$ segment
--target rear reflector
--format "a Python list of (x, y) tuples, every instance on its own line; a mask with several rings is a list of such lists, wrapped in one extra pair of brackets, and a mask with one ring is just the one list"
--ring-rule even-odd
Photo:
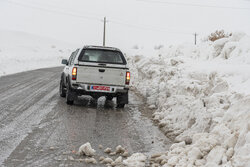
[(130, 72), (127, 71), (126, 74), (126, 80), (125, 82), (128, 86), (130, 82)]
[(76, 80), (77, 74), (77, 68), (75, 66), (72, 70), (72, 80)]

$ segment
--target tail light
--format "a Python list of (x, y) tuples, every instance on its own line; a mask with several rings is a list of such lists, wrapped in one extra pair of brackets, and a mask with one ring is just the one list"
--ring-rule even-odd
[(77, 74), (77, 68), (75, 66), (72, 70), (72, 80), (76, 80)]
[(126, 80), (125, 82), (128, 86), (130, 82), (130, 72), (127, 71), (126, 74)]

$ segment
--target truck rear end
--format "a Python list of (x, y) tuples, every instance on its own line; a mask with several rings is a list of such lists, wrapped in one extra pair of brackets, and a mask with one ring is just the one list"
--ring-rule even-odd
[(128, 103), (128, 94), (130, 77), (130, 73), (127, 64), (126, 60), (121, 51), (117, 49), (112, 48), (100, 47), (86, 47), (81, 50), (80, 54), (76, 58), (74, 66), (72, 70), (72, 77), (71, 85), (74, 90), (80, 95), (90, 95), (94, 98), (98, 98), (101, 96), (106, 96), (107, 99), (110, 100), (114, 97), (117, 97), (117, 103), (119, 103), (121, 107)]

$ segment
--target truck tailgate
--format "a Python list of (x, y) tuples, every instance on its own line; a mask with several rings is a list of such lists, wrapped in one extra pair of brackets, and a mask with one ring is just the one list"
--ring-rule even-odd
[(77, 82), (80, 83), (96, 84), (101, 85), (111, 85), (124, 86), (125, 84), (125, 78), (127, 69), (121, 68), (104, 67), (90, 66), (79, 66), (77, 70)]

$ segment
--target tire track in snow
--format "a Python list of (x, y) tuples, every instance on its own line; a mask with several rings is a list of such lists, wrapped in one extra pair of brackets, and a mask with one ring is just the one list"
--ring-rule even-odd
[[(42, 96), (46, 93), (44, 90), (48, 89), (50, 90), (52, 86), (52, 89), (56, 89), (54, 88), (57, 87), (58, 84), (53, 82), (50, 83), (45, 85), (42, 83), (40, 83), (44, 85), (44, 86), (43, 86), (38, 89), (37, 89), (31, 93), (27, 96), (20, 100), (20, 98), (18, 98), (14, 100), (17, 101), (13, 103), (16, 105), (11, 106), (6, 113), (5, 116), (1, 116), (0, 118), (1, 124), (7, 126), (11, 120), (15, 115), (20, 115), (20, 113), (24, 111), (29, 107), (34, 104), (35, 106), (36, 104), (36, 100), (43, 97), (40, 96)], [(30, 89), (32, 89), (31, 87)], [(19, 101), (17, 100), (19, 99)]]
[(11, 124), (4, 128), (0, 129), (0, 148), (1, 146), (0, 155), (0, 164), (1, 166), (4, 161), (21, 142), (28, 134), (28, 133), (32, 131), (33, 127), (39, 124), (44, 117), (50, 112), (52, 111), (54, 106), (57, 104), (57, 100), (51, 101), (50, 100), (59, 92), (57, 91), (59, 90), (55, 89), (45, 96), (33, 106), (31, 107), (13, 120)]

